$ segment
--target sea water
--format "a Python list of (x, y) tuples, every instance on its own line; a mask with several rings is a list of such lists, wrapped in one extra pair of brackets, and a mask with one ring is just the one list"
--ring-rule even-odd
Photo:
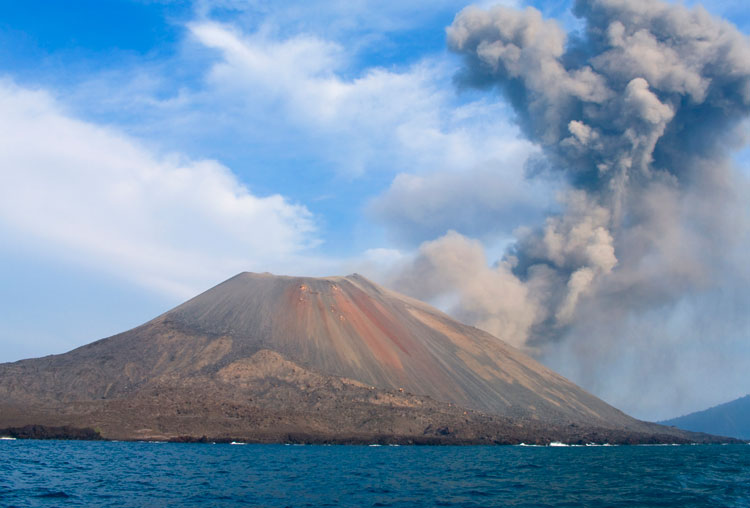
[(566, 447), (480, 446), (451, 447), (413, 446), (310, 446), (94, 442), (17, 440), (0, 442), (0, 507), (136, 507), (199, 506), (222, 507), (252, 506), (275, 507), (404, 507), (429, 506), (480, 507), (502, 506), (527, 507), (620, 506), (625, 507), (750, 507), (750, 445)]

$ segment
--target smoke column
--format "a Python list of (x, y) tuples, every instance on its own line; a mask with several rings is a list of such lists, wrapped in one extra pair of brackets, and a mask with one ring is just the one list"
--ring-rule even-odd
[[(499, 262), (489, 268), (480, 243), (452, 232), (421, 247), (417, 259), (395, 279), (395, 287), (424, 299), (454, 298), (452, 313), (546, 359), (587, 387), (637, 413), (659, 416), (661, 398), (672, 397), (672, 411), (687, 406), (685, 388), (701, 383), (697, 377), (716, 368), (739, 347), (750, 357), (748, 320), (738, 308), (748, 303), (746, 252), (748, 245), (746, 179), (731, 165), (731, 152), (743, 143), (743, 122), (750, 112), (750, 42), (734, 26), (703, 11), (649, 0), (578, 0), (573, 12), (585, 22), (585, 33), (567, 37), (559, 25), (532, 8), (520, 11), (503, 7), (463, 9), (447, 30), (449, 47), (463, 58), (463, 68), (456, 78), (458, 85), (498, 91), (513, 106), (521, 132), (543, 149), (547, 171), (561, 173), (567, 183), (560, 214), (548, 217), (542, 225), (518, 229), (516, 242)], [(652, 382), (661, 383), (669, 379), (684, 389), (659, 390), (636, 405), (633, 398)], [(704, 361), (689, 355), (701, 350), (713, 350)]]

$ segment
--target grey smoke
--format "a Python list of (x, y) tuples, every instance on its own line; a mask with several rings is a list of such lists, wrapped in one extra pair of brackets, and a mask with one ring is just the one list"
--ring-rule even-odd
[[(689, 315), (711, 309), (716, 320), (735, 319), (733, 326), (723, 327), (725, 343), (750, 331), (747, 319), (712, 305), (727, 290), (744, 301), (750, 300), (742, 289), (749, 279), (741, 251), (748, 244), (746, 182), (731, 164), (731, 151), (742, 143), (741, 123), (750, 113), (750, 41), (732, 25), (704, 11), (650, 0), (577, 0), (573, 12), (585, 22), (585, 33), (568, 38), (556, 21), (546, 20), (533, 7), (520, 11), (503, 7), (463, 9), (447, 30), (449, 47), (463, 58), (463, 69), (456, 78), (458, 86), (498, 90), (512, 105), (523, 133), (542, 148), (551, 170), (561, 172), (569, 186), (561, 214), (548, 217), (541, 226), (517, 230), (517, 240), (496, 266), (489, 267), (473, 242), (454, 233), (423, 245), (413, 265), (395, 280), (396, 287), (424, 298), (456, 297), (451, 310), (507, 340), (549, 358), (566, 358), (567, 366), (590, 386), (604, 391), (601, 359), (629, 351), (637, 364), (615, 379), (630, 379), (653, 371), (677, 368), (668, 358), (682, 348), (706, 345), (692, 334)], [(638, 358), (634, 344), (650, 348), (658, 357)], [(403, 274), (417, 267), (420, 280)], [(681, 340), (673, 339), (676, 328), (682, 330)]]

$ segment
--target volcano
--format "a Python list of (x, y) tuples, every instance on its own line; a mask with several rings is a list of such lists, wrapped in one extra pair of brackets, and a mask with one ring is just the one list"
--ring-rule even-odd
[(356, 274), (345, 277), (309, 278), (242, 273), (139, 327), (59, 355), (0, 364), (0, 428), (9, 434), (27, 428), (49, 435), (51, 429), (85, 429), (107, 439), (288, 441), (317, 442), (495, 443), (568, 441), (573, 442), (665, 442), (710, 441), (714, 438), (635, 420), (490, 334), (458, 322), (430, 306), (381, 287)]

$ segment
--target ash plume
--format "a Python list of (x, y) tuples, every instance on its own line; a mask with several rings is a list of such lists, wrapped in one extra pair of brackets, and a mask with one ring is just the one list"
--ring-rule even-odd
[[(663, 332), (660, 317), (700, 311), (717, 288), (728, 287), (740, 292), (748, 277), (740, 251), (747, 242), (747, 207), (743, 199), (746, 182), (731, 164), (731, 153), (743, 142), (742, 127), (750, 112), (750, 41), (731, 24), (713, 17), (700, 7), (694, 9), (648, 0), (577, 0), (573, 13), (585, 22), (585, 33), (567, 36), (557, 22), (544, 19), (538, 10), (469, 7), (460, 12), (447, 31), (449, 48), (463, 57), (463, 67), (456, 79), (459, 86), (497, 90), (512, 104), (522, 133), (542, 148), (550, 171), (561, 172), (569, 186), (562, 200), (562, 212), (534, 228), (519, 228), (516, 241), (497, 264), (489, 268), (482, 254), (465, 255), (478, 246), (455, 232), (422, 246), (414, 265), (429, 286), (403, 274), (394, 281), (397, 288), (428, 299), (454, 294), (454, 313), (513, 343), (541, 354), (561, 354), (561, 344), (567, 344), (566, 355), (576, 358), (579, 377), (594, 389), (601, 378), (592, 361), (632, 340), (631, 334), (647, 321)], [(654, 349), (667, 357), (677, 345), (664, 338)], [(665, 368), (663, 359), (649, 358), (641, 368)], [(750, 332), (745, 320), (734, 332)]]

